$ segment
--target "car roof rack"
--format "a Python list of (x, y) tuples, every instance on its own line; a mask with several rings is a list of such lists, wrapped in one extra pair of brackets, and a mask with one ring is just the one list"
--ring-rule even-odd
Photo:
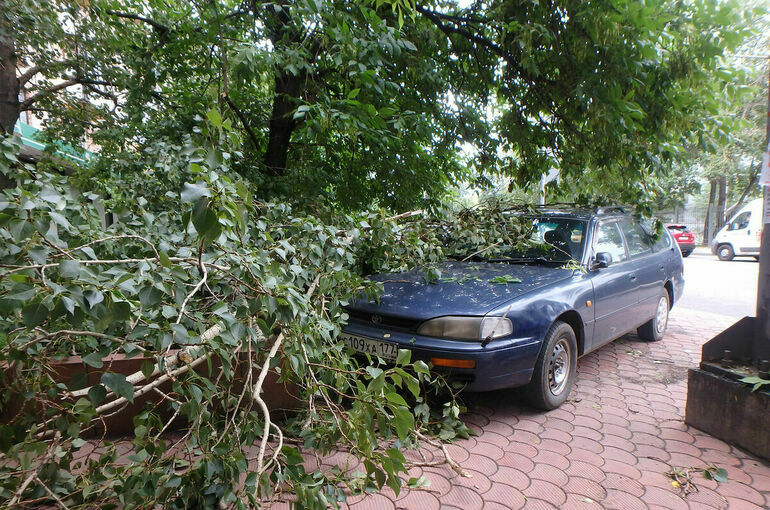
[(612, 205), (610, 206), (606, 206), (596, 207), (596, 214), (620, 213), (627, 213), (627, 207), (620, 205)]

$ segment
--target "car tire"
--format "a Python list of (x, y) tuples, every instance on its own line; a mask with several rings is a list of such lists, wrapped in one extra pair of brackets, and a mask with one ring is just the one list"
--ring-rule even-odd
[(684, 251), (683, 253), (682, 251), (682, 256), (685, 258), (689, 256), (692, 252), (693, 251)]
[(566, 323), (557, 320), (551, 327), (546, 335), (529, 384), (524, 389), (524, 396), (532, 406), (544, 410), (550, 410), (558, 407), (566, 401), (574, 383), (577, 363), (577, 343), (574, 330)]
[(668, 292), (664, 289), (661, 293), (658, 299), (655, 316), (647, 322), (637, 329), (638, 336), (643, 340), (649, 342), (654, 342), (659, 341), (663, 338), (668, 322), (668, 315), (670, 307), (669, 296)]
[(723, 244), (717, 247), (717, 255), (720, 260), (725, 261), (731, 261), (734, 257), (734, 252), (732, 246), (729, 244)]

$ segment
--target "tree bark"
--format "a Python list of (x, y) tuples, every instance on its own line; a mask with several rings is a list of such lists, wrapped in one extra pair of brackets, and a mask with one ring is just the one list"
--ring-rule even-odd
[(740, 197), (735, 204), (726, 210), (725, 220), (729, 219), (733, 214), (739, 210), (745, 201), (752, 189), (756, 186), (761, 168), (761, 161), (756, 163), (753, 160), (751, 165), (752, 171), (749, 180)]
[(709, 200), (706, 215), (704, 226), (703, 244), (709, 245), (712, 237), (713, 237), (711, 227), (713, 221), (713, 217), (716, 197), (716, 184), (715, 180), (711, 179), (709, 181), (710, 185)]
[[(288, 157), (288, 151), (292, 133), (297, 125), (293, 118), (293, 113), (295, 109), (295, 100), (299, 97), (306, 75), (303, 71), (296, 76), (284, 69), (276, 69), (275, 74), (272, 110), (268, 126), (268, 140), (263, 159), (267, 175), (280, 176), (285, 174)], [(290, 12), (291, 4), (288, 0), (280, 0), (266, 7), (268, 13), (265, 22), (269, 37), (275, 48), (299, 42), (301, 38), (300, 29), (293, 25)]]
[(16, 75), (17, 69), (17, 58), (13, 39), (6, 37), (0, 37), (0, 134), (11, 134), (19, 116), (20, 110), (19, 96), (20, 88), (19, 80)]
[(725, 224), (726, 195), (727, 191), (726, 176), (721, 176), (717, 179), (718, 185), (718, 191), (717, 208), (715, 220), (716, 225), (715, 226), (714, 232), (718, 232)]
[(272, 112), (269, 122), (268, 142), (263, 159), (268, 174), (274, 176), (281, 176), (285, 173), (291, 136), (296, 124), (292, 117), (295, 107), (294, 99), (298, 98), (303, 78), (282, 72), (276, 76)]

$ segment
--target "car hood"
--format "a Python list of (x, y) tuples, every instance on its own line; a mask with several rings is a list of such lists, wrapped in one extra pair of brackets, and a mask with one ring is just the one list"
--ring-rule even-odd
[[(448, 262), (438, 266), (442, 276), (437, 283), (426, 283), (426, 271), (422, 268), (407, 272), (380, 274), (370, 279), (384, 283), (384, 292), (380, 297), (379, 303), (360, 300), (353, 303), (350, 308), (368, 313), (422, 320), (445, 315), (483, 315), (526, 293), (542, 288), (572, 276), (573, 271), (548, 265), (530, 265), (506, 263), (482, 263)], [(495, 283), (495, 279), (519, 279), (521, 283)]]

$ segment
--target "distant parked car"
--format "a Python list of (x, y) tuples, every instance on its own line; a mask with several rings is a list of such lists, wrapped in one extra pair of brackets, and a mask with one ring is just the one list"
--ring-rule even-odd
[(694, 250), (696, 246), (695, 242), (695, 238), (686, 225), (676, 224), (668, 224), (666, 226), (673, 236), (679, 246), (683, 257), (688, 257)]
[(536, 408), (553, 409), (566, 401), (574, 382), (577, 358), (635, 329), (644, 341), (662, 340), (667, 324), (669, 310), (683, 292), (683, 260), (666, 228), (655, 241), (647, 231), (620, 207), (595, 210), (543, 208), (528, 218), (533, 222), (532, 246), (509, 251), (504, 257), (468, 262), (447, 262), (440, 266), (441, 278), (435, 283), (426, 282), (424, 270), (374, 276), (384, 284), (384, 293), (378, 301), (357, 300), (348, 307), (349, 322), (339, 337), (351, 350), (394, 361), (400, 348), (411, 350), (413, 360), (423, 360), (445, 373), (449, 382), (460, 382), (471, 392), (525, 386), (524, 394)]
[(752, 256), (758, 260), (761, 242), (762, 220), (762, 199), (755, 199), (747, 204), (730, 219), (727, 223), (715, 236), (710, 245), (712, 251), (720, 260), (727, 261), (731, 260), (736, 256)]

